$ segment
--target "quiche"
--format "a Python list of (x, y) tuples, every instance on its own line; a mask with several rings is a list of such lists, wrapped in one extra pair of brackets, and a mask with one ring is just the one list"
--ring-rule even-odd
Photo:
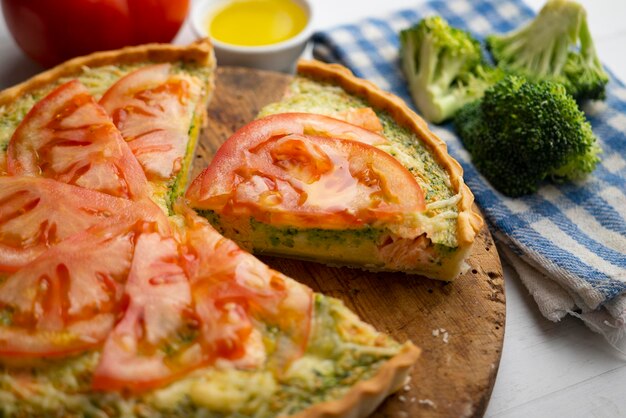
[(205, 217), (223, 234), (254, 253), (285, 256), (377, 271), (398, 271), (451, 281), (467, 268), (466, 261), (475, 237), (482, 225), (482, 218), (473, 208), (473, 195), (463, 181), (461, 167), (447, 152), (446, 145), (429, 130), (425, 122), (405, 105), (402, 100), (353, 75), (345, 67), (303, 60), (283, 99), (262, 109), (257, 120), (238, 130), (217, 152), (209, 167), (192, 182), (186, 196), (192, 207)]
[(214, 60), (208, 40), (186, 47), (147, 45), (76, 58), (0, 94), (0, 370), (0, 417), (48, 416), (133, 417), (365, 417), (389, 394), (401, 387), (420, 352), (411, 342), (399, 343), (364, 323), (338, 300), (320, 294), (267, 266), (214, 229), (205, 218), (197, 215), (181, 197), (205, 107), (213, 89)]

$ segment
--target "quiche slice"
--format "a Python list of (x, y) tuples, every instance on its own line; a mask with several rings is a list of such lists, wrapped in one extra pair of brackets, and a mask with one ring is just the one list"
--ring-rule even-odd
[(257, 120), (240, 129), (219, 149), (210, 165), (191, 185), (186, 195), (191, 205), (210, 221), (219, 231), (255, 253), (285, 256), (377, 271), (400, 271), (449, 281), (455, 279), (466, 267), (465, 261), (482, 223), (480, 215), (472, 209), (473, 195), (463, 181), (461, 167), (447, 152), (446, 145), (429, 130), (425, 122), (396, 97), (382, 91), (369, 82), (356, 78), (344, 67), (303, 60), (298, 67), (298, 72), (283, 99), (262, 109)]
[[(100, 52), (71, 60), (0, 93), (0, 175), (42, 176), (111, 194), (135, 199), (148, 196), (163, 208), (171, 211), (171, 204), (184, 190), (207, 103), (213, 91), (215, 62), (212, 47), (207, 39), (188, 46), (158, 44), (124, 48), (118, 51)], [(56, 116), (55, 122), (49, 122), (51, 114)]]
[[(411, 343), (400, 344), (357, 319), (339, 300), (313, 293), (309, 288), (273, 270), (215, 231), (207, 222), (185, 207), (175, 206), (176, 215), (168, 217), (152, 203), (121, 198), (48, 179), (22, 176), (0, 178), (1, 212), (13, 215), (2, 219), (4, 232), (27, 226), (34, 217), (41, 221), (29, 229), (40, 232), (40, 225), (61, 224), (62, 215), (83, 214), (83, 220), (65, 219), (77, 232), (66, 230), (56, 243), (22, 254), (24, 263), (0, 275), (0, 415), (8, 417), (42, 416), (149, 417), (285, 417), (367, 416), (390, 393), (401, 387), (420, 351)], [(63, 195), (69, 200), (64, 208), (23, 206), (33, 193), (46, 201), (46, 195)], [(6, 233), (1, 235), (3, 245), (9, 246)]]

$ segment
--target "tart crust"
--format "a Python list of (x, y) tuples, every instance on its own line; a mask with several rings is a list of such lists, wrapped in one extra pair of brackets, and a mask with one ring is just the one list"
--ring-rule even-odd
[(401, 351), (385, 363), (372, 378), (358, 383), (349, 390), (342, 398), (317, 404), (310, 407), (290, 417), (292, 418), (363, 418), (373, 413), (386, 397), (400, 389), (405, 384), (413, 365), (422, 351), (410, 342), (405, 343)]
[(363, 98), (374, 107), (387, 111), (397, 123), (415, 133), (430, 149), (438, 164), (446, 170), (449, 175), (452, 187), (456, 193), (462, 195), (458, 203), (457, 238), (460, 249), (469, 248), (483, 225), (483, 220), (481, 216), (473, 207), (474, 197), (468, 186), (463, 182), (463, 170), (459, 163), (447, 153), (447, 145), (430, 130), (426, 122), (406, 105), (404, 101), (398, 97), (382, 90), (371, 82), (357, 77), (347, 68), (338, 64), (329, 64), (314, 60), (299, 60), (297, 68), (297, 73), (314, 79), (331, 83), (340, 87), (347, 92)]
[[(209, 67), (215, 68), (215, 59), (212, 45), (208, 39), (203, 39), (186, 46), (167, 44), (149, 44), (127, 47), (117, 50), (98, 52), (72, 59), (37, 75), (21, 83), (0, 92), (0, 106), (10, 103), (25, 94), (54, 83), (59, 79), (81, 73), (84, 67), (98, 67), (110, 65), (128, 64), (142, 62), (164, 62), (181, 61), (192, 62)], [(211, 75), (209, 91), (213, 90), (215, 76)]]

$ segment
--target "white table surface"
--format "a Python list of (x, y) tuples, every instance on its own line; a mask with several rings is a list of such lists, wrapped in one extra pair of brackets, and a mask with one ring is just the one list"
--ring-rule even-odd
[[(579, 320), (569, 318), (557, 323), (552, 323), (541, 316), (533, 300), (511, 269), (505, 264), (507, 314), (504, 347), (496, 384), (485, 417), (615, 417), (626, 416), (626, 357), (611, 348), (603, 338), (587, 329)], [(578, 0), (586, 7), (590, 26), (600, 58), (620, 79), (626, 80), (626, 0)], [(420, 0), (312, 0), (315, 8), (314, 27), (322, 29), (370, 16), (381, 16), (388, 12), (417, 4)], [(41, 69), (27, 59), (19, 50), (8, 33), (4, 21), (0, 18), (0, 89), (27, 78)], [(183, 43), (191, 39), (190, 29), (186, 25), (175, 41)], [(537, 11), (543, 4), (543, 0), (525, 0)]]

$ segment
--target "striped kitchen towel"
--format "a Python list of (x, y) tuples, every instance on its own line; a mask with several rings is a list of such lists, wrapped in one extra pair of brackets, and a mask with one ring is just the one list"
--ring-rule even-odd
[[(516, 199), (505, 197), (490, 186), (471, 163), (471, 158), (449, 124), (431, 127), (437, 135), (447, 142), (450, 153), (463, 165), (465, 177), (501, 246), (502, 254), (508, 258), (536, 300), (543, 315), (555, 322), (568, 314), (581, 318), (594, 330), (602, 333), (616, 345), (626, 340), (623, 336), (626, 326), (626, 87), (612, 76), (607, 88), (607, 101), (587, 104), (584, 109), (604, 151), (601, 162), (592, 175), (582, 181), (557, 185), (545, 185), (535, 194)], [(383, 18), (373, 18), (314, 34), (314, 56), (322, 60), (343, 63), (356, 74), (401, 97), (408, 103), (412, 103), (399, 63), (399, 31), (432, 14), (441, 15), (453, 26), (468, 30), (481, 40), (488, 34), (508, 32), (532, 18), (535, 13), (520, 0), (454, 0), (423, 3), (410, 10), (403, 10)]]

